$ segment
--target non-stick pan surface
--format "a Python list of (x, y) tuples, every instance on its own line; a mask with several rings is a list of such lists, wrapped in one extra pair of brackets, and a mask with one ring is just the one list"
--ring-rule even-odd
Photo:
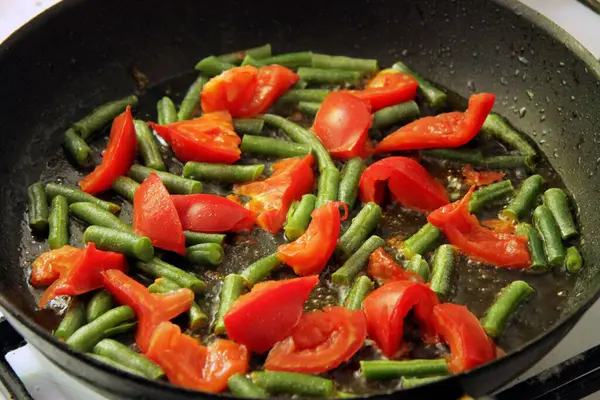
[(216, 397), (126, 375), (90, 360), (54, 340), (42, 326), (49, 314), (38, 312), (29, 291), (24, 266), (19, 264), (19, 232), (24, 229), (25, 187), (38, 179), (48, 157), (57, 152), (65, 126), (103, 102), (129, 93), (136, 87), (130, 71), (134, 67), (144, 71), (154, 83), (187, 73), (201, 57), (271, 41), (277, 51), (311, 50), (319, 52), (377, 58), (386, 66), (400, 58), (443, 87), (466, 97), (474, 90), (498, 94), (495, 111), (508, 118), (513, 125), (533, 138), (563, 179), (579, 207), (583, 251), (587, 266), (578, 277), (575, 290), (569, 295), (562, 320), (550, 330), (521, 349), (493, 363), (444, 381), (396, 394), (397, 398), (455, 398), (464, 392), (477, 396), (495, 389), (541, 358), (561, 339), (596, 298), (600, 284), (599, 208), (600, 182), (597, 143), (600, 138), (600, 67), (590, 54), (558, 27), (515, 1), (490, 2), (477, 0), (435, 1), (374, 0), (366, 2), (309, 0), (290, 2), (221, 0), (216, 2), (144, 0), (65, 0), (22, 28), (0, 47), (0, 123), (2, 139), (0, 143), (0, 238), (0, 307), (25, 338), (63, 369), (112, 397), (139, 398), (185, 398)]

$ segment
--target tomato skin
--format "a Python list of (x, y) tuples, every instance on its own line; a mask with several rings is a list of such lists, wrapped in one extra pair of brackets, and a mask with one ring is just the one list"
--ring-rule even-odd
[(191, 195), (172, 195), (171, 197), (180, 219), (183, 229), (196, 232), (214, 233), (247, 231), (251, 230), (255, 223), (256, 219), (256, 214), (229, 198), (208, 194), (195, 194)]
[(60, 273), (60, 277), (46, 289), (39, 301), (39, 308), (44, 307), (49, 301), (58, 296), (66, 295), (73, 296), (79, 295), (103, 287), (102, 272), (109, 270), (127, 271), (127, 264), (125, 256), (121, 254), (112, 252), (97, 250), (94, 243), (89, 243), (86, 249), (79, 249), (84, 253), (73, 252), (69, 261), (64, 260)]
[(204, 113), (210, 113), (218, 111), (227, 111), (234, 117), (242, 117), (238, 113), (244, 105), (251, 101), (258, 83), (258, 69), (253, 66), (242, 66), (232, 68), (209, 80), (203, 87), (201, 95), (201, 106)]
[(281, 96), (293, 85), (298, 81), (299, 76), (289, 69), (280, 65), (270, 65), (259, 68), (257, 78), (257, 84), (252, 98), (248, 103), (244, 104), (236, 114), (240, 117), (249, 118), (266, 112), (273, 103)]
[(311, 192), (315, 184), (314, 174), (312, 168), (314, 158), (311, 154), (302, 158), (295, 157), (281, 160), (272, 165), (273, 173), (269, 178), (240, 185), (234, 185), (233, 189), (235, 194), (249, 196), (252, 200), (245, 206), (250, 210), (258, 214), (257, 223), (262, 229), (275, 234), (280, 231), (284, 224), (287, 212), (292, 202), (299, 199), (305, 194)]
[(185, 162), (193, 161), (231, 164), (240, 159), (241, 152), (239, 148), (241, 140), (234, 130), (231, 116), (226, 112), (214, 112), (195, 119), (182, 121), (164, 125), (160, 125), (153, 123), (148, 123), (158, 134), (167, 141), (179, 159)]
[(493, 360), (496, 358), (496, 348), (492, 341), (481, 326), (477, 318), (465, 306), (449, 303), (437, 304), (433, 309), (432, 322), (436, 331), (449, 346), (451, 351), (450, 369), (454, 373), (460, 373), (466, 371)]
[(249, 293), (243, 295), (236, 300), (224, 317), (224, 322), (228, 337), (236, 342), (244, 345), (251, 351), (258, 353), (263, 353), (271, 348), (276, 343), (286, 338), (300, 319), (304, 304), (308, 298), (313, 288), (319, 281), (317, 275), (277, 281), (267, 281), (256, 284)]
[(163, 322), (171, 320), (183, 312), (189, 309), (194, 299), (194, 294), (190, 289), (184, 288), (164, 294), (150, 293), (145, 286), (120, 271), (114, 269), (102, 272), (105, 289), (114, 296), (118, 303), (130, 306), (134, 311), (138, 319), (138, 325), (136, 333), (136, 346), (144, 353), (148, 351), (153, 333), (158, 326)]
[(354, 157), (360, 157), (364, 158), (367, 154), (366, 146), (368, 137), (368, 131), (372, 124), (371, 105), (355, 96), (346, 92), (331, 92), (324, 100), (315, 118), (312, 130), (326, 147), (332, 157), (344, 160)]
[(375, 342), (384, 355), (389, 358), (393, 357), (400, 348), (403, 332), (403, 322), (409, 311), (414, 307), (414, 314), (421, 324), (422, 334), (426, 342), (431, 342), (435, 337), (435, 332), (431, 323), (431, 318), (434, 306), (438, 304), (438, 299), (434, 292), (425, 284), (407, 281), (393, 281), (385, 284), (369, 294), (364, 300), (362, 308), (367, 318), (368, 334)]
[(125, 111), (114, 119), (112, 125), (108, 144), (103, 155), (102, 163), (98, 166), (92, 172), (79, 182), (79, 185), (84, 192), (91, 194), (95, 194), (110, 189), (113, 182), (116, 178), (122, 175), (126, 175), (135, 160), (137, 140), (131, 112), (131, 107), (128, 105)]
[(461, 171), (464, 177), (464, 183), (469, 186), (475, 185), (478, 186), (483, 186), (502, 180), (506, 174), (501, 172), (491, 171), (476, 171), (469, 165), (465, 165)]
[(458, 147), (467, 143), (477, 135), (494, 104), (495, 95), (488, 93), (481, 93), (470, 96), (468, 109), (464, 112), (449, 112), (430, 117), (424, 117), (402, 127), (395, 132), (385, 137), (375, 148), (375, 154), (404, 150), (413, 150), (433, 148)]
[(527, 244), (527, 237), (523, 235), (517, 235), (502, 233), (497, 233), (480, 225), (476, 216), (471, 214), (469, 210), (469, 201), (474, 190), (474, 185), (460, 201), (444, 206), (428, 215), (428, 221), (433, 225), (441, 229), (451, 244), (473, 259), (500, 267), (511, 268), (528, 268), (531, 264), (530, 256)]
[(223, 339), (216, 339), (207, 347), (202, 345), (197, 339), (182, 333), (178, 326), (169, 322), (163, 322), (155, 330), (146, 356), (161, 366), (165, 372), (170, 382), (179, 386), (215, 393), (224, 391), (227, 387), (227, 381), (233, 374), (240, 373), (245, 374), (248, 368), (248, 361), (249, 355), (246, 348), (231, 341)]
[(367, 333), (367, 325), (364, 313), (359, 310), (354, 311), (339, 306), (327, 307), (320, 311), (305, 312), (289, 337), (277, 343), (269, 353), (265, 363), (265, 369), (304, 373), (322, 373), (335, 368), (347, 361), (363, 346)]
[(30, 281), (31, 285), (35, 287), (46, 286), (50, 285), (60, 277), (61, 273), (70, 269), (79, 262), (85, 253), (85, 249), (77, 248), (68, 245), (43, 253), (32, 263), (32, 267)]
[[(318, 274), (323, 270), (334, 251), (339, 236), (340, 228), (340, 221), (345, 219), (348, 212), (346, 203), (340, 202), (330, 202), (322, 206), (312, 212), (312, 219), (306, 231), (296, 240), (290, 243), (280, 245), (277, 251), (278, 258), (288, 265), (291, 266), (296, 274), (302, 276)], [(344, 216), (340, 216), (339, 207), (344, 207)]]
[(372, 278), (382, 285), (388, 282), (393, 281), (403, 280), (415, 282), (424, 283), (423, 278), (418, 274), (414, 272), (406, 270), (399, 265), (384, 249), (380, 247), (370, 255), (367, 273)]
[(418, 83), (411, 75), (393, 70), (383, 70), (378, 73), (367, 85), (364, 90), (347, 91), (364, 101), (370, 103), (373, 112), (377, 111), (383, 108), (414, 99), (417, 93)]
[(160, 179), (155, 173), (151, 173), (148, 178), (144, 180), (134, 194), (133, 204), (134, 208), (133, 223), (135, 233), (149, 238), (154, 246), (166, 250), (170, 250), (182, 255), (185, 255), (185, 239), (182, 226), (176, 209), (169, 193), (162, 183)]
[(405, 207), (414, 210), (424, 212), (432, 211), (448, 203), (448, 196), (444, 187), (428, 173), (426, 169), (413, 159), (405, 157), (388, 157), (372, 164), (366, 168), (361, 177), (359, 184), (360, 199), (365, 203), (373, 201), (379, 204), (383, 203), (385, 194), (385, 186), (386, 181), (394, 199)]

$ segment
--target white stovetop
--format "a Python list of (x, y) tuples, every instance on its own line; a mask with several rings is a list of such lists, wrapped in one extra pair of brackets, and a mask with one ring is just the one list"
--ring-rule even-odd
[[(103, 400), (103, 397), (89, 390), (55, 367), (38, 352), (29, 345), (9, 354), (8, 360), (21, 378), (32, 396), (36, 400)], [(600, 17), (575, 0), (521, 0), (526, 4), (549, 18), (570, 33), (586, 47), (596, 58), (600, 58)], [(600, 339), (597, 334), (598, 321), (600, 321), (600, 302), (598, 302), (555, 349), (519, 379), (527, 378), (559, 363), (574, 355), (600, 343)], [(14, 31), (36, 15), (61, 0), (0, 0), (0, 43)], [(0, 384), (0, 400), (9, 399)], [(587, 397), (587, 400), (600, 400), (600, 393)]]

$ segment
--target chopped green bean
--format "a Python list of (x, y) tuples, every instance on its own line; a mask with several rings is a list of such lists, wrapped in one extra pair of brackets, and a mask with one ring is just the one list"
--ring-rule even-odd
[(183, 270), (160, 259), (160, 258), (155, 257), (147, 262), (138, 261), (135, 266), (144, 273), (153, 277), (164, 277), (174, 282), (181, 287), (190, 289), (196, 293), (202, 293), (205, 288), (205, 283), (194, 275)]
[(363, 376), (369, 381), (391, 380), (403, 377), (423, 377), (435, 375), (448, 375), (449, 371), (448, 362), (444, 359), (414, 359), (412, 360), (394, 361), (386, 360), (360, 361), (360, 366)]
[(520, 134), (513, 129), (501, 118), (497, 115), (493, 114), (489, 114), (486, 119), (481, 129), (484, 134), (490, 135), (503, 142), (509, 145), (516, 150), (523, 156), (528, 157), (535, 157), (537, 153), (534, 147), (528, 143), (528, 141)]
[(116, 191), (117, 193), (130, 202), (132, 202), (136, 191), (139, 186), (139, 183), (128, 177), (124, 176), (119, 176), (112, 184), (112, 189)]
[(154, 250), (151, 242), (149, 238), (137, 235), (133, 233), (108, 228), (95, 225), (91, 225), (85, 231), (83, 237), (85, 243), (94, 242), (98, 249), (120, 253), (146, 261), (151, 260), (154, 254)]
[(422, 255), (431, 250), (441, 235), (441, 230), (428, 222), (414, 234), (404, 241), (404, 246), (403, 253), (405, 257), (410, 258), (417, 254)]
[(260, 119), (234, 119), (233, 122), (234, 130), (239, 133), (242, 133), (248, 135), (261, 135), (263, 131), (264, 125), (264, 121)]
[(497, 201), (505, 199), (513, 193), (514, 189), (510, 180), (504, 180), (502, 181), (490, 184), (473, 192), (472, 196), (469, 202), (469, 210), (471, 213), (475, 213), (483, 209), (484, 207)]
[(370, 74), (377, 72), (379, 68), (377, 59), (365, 59), (342, 56), (334, 56), (322, 54), (313, 54), (312, 59), (312, 66), (318, 68), (328, 68), (346, 70), (359, 71)]
[(442, 245), (435, 251), (432, 262), (432, 271), (430, 285), (431, 290), (435, 292), (441, 300), (447, 300), (451, 294), (452, 288), (452, 282), (454, 273), (456, 258), (456, 252), (454, 246), (447, 244)]
[(301, 79), (298, 79), (294, 85), (291, 87), (294, 89), (305, 89), (308, 85), (309, 84), (305, 81)]
[(126, 321), (133, 319), (135, 315), (132, 309), (128, 306), (119, 306), (108, 311), (90, 323), (87, 324), (76, 330), (66, 341), (66, 343), (75, 349), (86, 352), (91, 350), (98, 342), (104, 338), (106, 330), (117, 326)]
[(140, 120), (134, 120), (134, 124), (137, 140), (137, 147), (141, 155), (145, 165), (148, 167), (156, 170), (165, 171), (166, 169), (159, 147), (159, 145), (151, 130), (145, 122)]
[(318, 181), (318, 190), (317, 199), (315, 205), (315, 209), (320, 207), (326, 204), (330, 201), (336, 201), (338, 197), (338, 192), (340, 177), (340, 171), (336, 168), (327, 168), (322, 170)]
[(354, 279), (364, 268), (371, 254), (379, 247), (383, 247), (385, 243), (383, 239), (378, 236), (373, 235), (363, 243), (357, 251), (353, 253), (343, 265), (331, 275), (332, 282), (337, 284), (350, 285)]
[(311, 220), (311, 215), (315, 207), (317, 197), (311, 194), (304, 194), (293, 213), (287, 218), (287, 222), (284, 228), (286, 238), (293, 241), (300, 237), (306, 230)]
[(86, 322), (86, 314), (84, 306), (81, 302), (76, 302), (74, 306), (73, 306), (67, 311), (59, 325), (54, 332), (54, 336), (60, 340), (65, 341), (71, 337), (73, 333), (83, 326)]
[(187, 248), (186, 253), (186, 257), (190, 262), (198, 264), (202, 264), (219, 265), (223, 261), (224, 255), (224, 251), (222, 247), (218, 244), (214, 243), (202, 243), (200, 244), (194, 245)]
[(240, 50), (230, 53), (222, 55), (217, 57), (219, 60), (234, 64), (239, 64), (246, 56), (250, 56), (257, 59), (261, 59), (271, 57), (272, 51), (271, 46), (268, 42), (267, 44), (244, 50)]
[(223, 319), (225, 315), (233, 303), (240, 297), (244, 290), (246, 281), (243, 276), (236, 274), (229, 274), (224, 278), (220, 294), (218, 310), (217, 311), (217, 318), (214, 327), (214, 333), (218, 334), (222, 334), (226, 333), (225, 325)]
[(423, 278), (425, 282), (429, 282), (430, 273), (430, 269), (429, 265), (425, 259), (419, 254), (415, 254), (408, 263), (406, 267), (407, 270), (419, 274)]
[(509, 321), (516, 312), (519, 307), (524, 303), (533, 295), (535, 291), (530, 285), (523, 281), (514, 281), (499, 292), (494, 303), (488, 309), (484, 317), (481, 321), (481, 325), (489, 336), (493, 338), (498, 338), (504, 331)]
[(80, 166), (85, 167), (91, 165), (91, 149), (83, 139), (71, 128), (65, 132), (63, 141), (63, 145), (67, 152), (74, 161)]
[(177, 112), (176, 108), (172, 100), (168, 97), (164, 95), (157, 103), (157, 120), (159, 125), (165, 125), (173, 123), (178, 121)]
[(483, 163), (484, 157), (480, 150), (466, 149), (438, 148), (440, 149), (435, 149), (423, 150), (422, 153), (424, 157), (428, 157), (462, 163), (469, 164), (473, 166), (479, 166)]
[(220, 59), (215, 56), (210, 56), (205, 58), (200, 61), (195, 65), (195, 69), (208, 76), (211, 77), (218, 75), (225, 71), (235, 67), (235, 64), (220, 60)]
[(291, 103), (308, 102), (312, 102), (321, 103), (327, 96), (332, 91), (324, 89), (291, 89), (278, 99), (277, 103)]
[(276, 253), (260, 259), (250, 265), (241, 271), (240, 275), (244, 277), (248, 286), (251, 287), (257, 283), (267, 278), (271, 272), (281, 265), (281, 261), (278, 257), (277, 253)]
[(50, 200), (51, 199), (58, 195), (62, 195), (67, 199), (68, 203), (83, 202), (88, 202), (93, 203), (106, 210), (115, 213), (120, 210), (120, 206), (110, 202), (104, 201), (78, 189), (54, 183), (48, 183), (45, 187), (46, 194)]
[(134, 330), (137, 326), (137, 322), (135, 321), (133, 322), (127, 322), (123, 323), (111, 328), (106, 329), (104, 332), (104, 336), (105, 338), (109, 338), (128, 333)]
[(553, 215), (558, 226), (563, 240), (567, 240), (577, 236), (577, 229), (569, 207), (567, 196), (563, 190), (558, 188), (552, 188), (545, 191), (543, 196), (544, 204), (549, 208)]
[(114, 307), (114, 300), (111, 294), (104, 290), (100, 290), (95, 293), (90, 299), (87, 305), (86, 312), (86, 320), (88, 324), (93, 321)]
[(340, 185), (338, 191), (338, 200), (347, 204), (350, 210), (352, 209), (356, 200), (358, 192), (358, 187), (362, 174), (366, 167), (365, 163), (360, 157), (356, 157), (349, 160), (342, 169)]
[(344, 301), (344, 306), (352, 310), (360, 310), (364, 299), (369, 292), (373, 290), (374, 284), (367, 276), (363, 275), (356, 279)]
[(373, 116), (372, 129), (382, 129), (396, 124), (409, 122), (419, 117), (420, 113), (419, 107), (415, 101), (410, 100), (402, 103), (384, 108), (374, 113)]
[(127, 346), (121, 343), (111, 339), (103, 339), (94, 346), (93, 351), (94, 354), (110, 359), (122, 365), (139, 372), (141, 374), (149, 379), (158, 379), (165, 375), (161, 367), (143, 355), (133, 351)]
[(247, 65), (253, 66), (259, 68), (265, 65), (262, 62), (255, 58), (250, 55), (246, 55), (242, 61), (241, 64), (241, 66), (249, 66)]
[(558, 267), (562, 266), (565, 256), (565, 249), (562, 242), (559, 228), (551, 211), (547, 206), (541, 205), (536, 208), (533, 213), (533, 219), (535, 227), (539, 232), (542, 238), (546, 255), (549, 263), (551, 267)]
[(57, 249), (68, 244), (69, 242), (69, 208), (67, 199), (61, 195), (57, 195), (52, 199), (50, 212), (49, 215), (49, 229), (48, 242), (50, 249)]
[(203, 233), (187, 231), (184, 231), (184, 235), (186, 240), (186, 245), (190, 246), (202, 243), (216, 243), (222, 245), (227, 235), (223, 234)]
[(300, 67), (297, 72), (298, 76), (303, 80), (310, 84), (312, 83), (317, 84), (348, 84), (357, 85), (360, 81), (361, 77), (361, 73), (357, 71), (351, 71), (339, 69), (326, 69), (307, 67)]
[(128, 175), (133, 179), (141, 183), (153, 172), (155, 172), (169, 192), (175, 194), (191, 194), (202, 193), (203, 186), (200, 182), (166, 172), (149, 168), (136, 164), (134, 164), (131, 168)]
[[(209, 320), (208, 316), (203, 311), (197, 303), (193, 301), (188, 311), (189, 323), (189, 328), (193, 331), (199, 330), (207, 325)], [(154, 283), (149, 286), (148, 289), (151, 293), (158, 293), (162, 294), (167, 293), (181, 289), (182, 287), (172, 280), (163, 277), (156, 279)]]
[(409, 389), (414, 387), (423, 385), (435, 382), (443, 379), (447, 376), (431, 376), (433, 377), (416, 378), (412, 378), (402, 377), (401, 381), (401, 385), (402, 389)]
[(572, 273), (576, 273), (582, 268), (583, 264), (583, 260), (581, 255), (579, 251), (576, 246), (570, 246), (566, 251), (565, 261), (564, 262), (567, 272)]
[(88, 356), (102, 363), (110, 366), (114, 368), (137, 376), (146, 377), (142, 372), (126, 366), (111, 359), (97, 354), (90, 353)]
[(320, 109), (321, 103), (317, 102), (312, 102), (302, 101), (298, 103), (298, 110), (302, 113), (311, 116), (315, 116), (319, 110)]
[(267, 398), (269, 397), (268, 393), (258, 386), (253, 383), (251, 379), (240, 373), (236, 373), (228, 379), (228, 388), (231, 393), (235, 396), (239, 398)]
[(311, 151), (311, 147), (306, 144), (302, 144), (284, 140), (267, 137), (248, 135), (244, 135), (240, 148), (242, 152), (257, 155), (278, 157), (282, 158), (302, 156), (308, 155)]
[(245, 165), (231, 165), (214, 163), (188, 162), (184, 165), (183, 172), (184, 177), (196, 180), (207, 180), (216, 181), (224, 183), (240, 183), (258, 179), (261, 175), (265, 167), (265, 164)]
[(130, 232), (132, 231), (132, 227), (121, 220), (116, 216), (92, 203), (82, 202), (78, 202), (76, 203), (72, 203), (69, 207), (70, 212), (83, 221), (91, 225), (97, 225), (109, 228)]
[(49, 208), (46, 193), (42, 184), (40, 183), (34, 183), (28, 187), (27, 191), (28, 199), (28, 221), (30, 228), (38, 233), (44, 233), (48, 230), (49, 220)]
[(82, 139), (86, 140), (95, 132), (110, 122), (120, 114), (125, 111), (128, 105), (135, 107), (138, 103), (138, 99), (136, 95), (131, 95), (124, 98), (106, 103), (93, 110), (92, 112), (77, 122), (73, 124), (72, 128)]
[(332, 396), (335, 390), (333, 381), (327, 379), (312, 375), (291, 372), (277, 371), (256, 371), (251, 373), (253, 383), (263, 388), (271, 394), (283, 394), (296, 395), (302, 397), (328, 397)]
[(419, 90), (422, 95), (425, 99), (427, 103), (437, 110), (445, 106), (446, 102), (447, 96), (444, 92), (434, 86), (418, 74), (409, 69), (410, 68), (403, 63), (399, 61), (392, 66), (394, 70), (409, 74), (414, 77), (417, 81), (419, 85)]
[(344, 258), (347, 258), (354, 254), (377, 227), (382, 217), (382, 211), (379, 205), (373, 202), (366, 203), (356, 216), (352, 220), (350, 225), (338, 241), (335, 252)]
[(530, 215), (534, 207), (543, 183), (543, 178), (539, 175), (532, 175), (524, 181), (518, 190), (514, 198), (504, 210), (502, 210), (501, 215), (512, 220), (520, 220)]
[(177, 114), (177, 119), (180, 121), (191, 119), (194, 113), (200, 104), (201, 94), (203, 87), (206, 84), (207, 80), (204, 76), (199, 76), (192, 84), (188, 89), (185, 96), (180, 105), (179, 110)]
[(538, 231), (529, 224), (521, 222), (517, 227), (515, 232), (519, 235), (526, 235), (528, 239), (528, 245), (531, 261), (530, 269), (534, 271), (546, 271), (548, 268), (548, 260), (547, 260), (542, 240), (539, 235)]
[(266, 65), (277, 64), (292, 68), (304, 66), (311, 66), (312, 62), (313, 52), (295, 52), (293, 53), (286, 53), (260, 59), (261, 65)]
[(535, 165), (531, 157), (524, 156), (518, 155), (503, 155), (499, 156), (485, 157), (484, 158), (481, 163), (481, 166), (490, 169), (514, 169), (523, 168), (529, 171), (533, 171), (535, 166)]

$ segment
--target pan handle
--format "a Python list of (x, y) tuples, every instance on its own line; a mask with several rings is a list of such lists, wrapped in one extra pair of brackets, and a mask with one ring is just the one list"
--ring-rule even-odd
[(22, 382), (8, 362), (6, 356), (9, 352), (17, 349), (23, 347), (26, 343), (22, 336), (2, 317), (0, 317), (0, 381), (8, 391), (11, 396), (11, 399), (22, 400), (32, 400), (32, 398), (27, 391)]

